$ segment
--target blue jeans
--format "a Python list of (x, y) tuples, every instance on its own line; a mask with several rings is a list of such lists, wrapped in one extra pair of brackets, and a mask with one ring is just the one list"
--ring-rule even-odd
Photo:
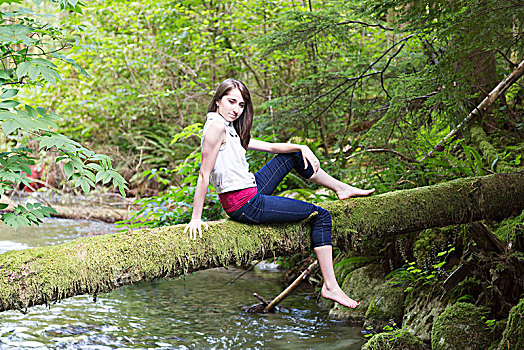
[(301, 221), (309, 217), (314, 212), (319, 213), (312, 217), (309, 222), (312, 228), (312, 239), (313, 247), (317, 247), (327, 245), (331, 245), (331, 231), (332, 227), (331, 216), (327, 210), (309, 203), (285, 197), (271, 196), (273, 192), (286, 175), (293, 169), (301, 176), (305, 178), (310, 178), (313, 174), (313, 167), (308, 162), (308, 167), (304, 169), (304, 162), (301, 152), (281, 154), (276, 156), (261, 169), (255, 175), (257, 186), (257, 194), (243, 206), (239, 209), (233, 212), (228, 214), (232, 219), (239, 222), (252, 224), (285, 223)]

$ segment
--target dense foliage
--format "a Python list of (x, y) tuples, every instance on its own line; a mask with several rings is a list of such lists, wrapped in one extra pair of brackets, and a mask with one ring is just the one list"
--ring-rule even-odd
[[(48, 108), (68, 117), (61, 125), (65, 133), (115, 157), (119, 172), (132, 183), (131, 194), (156, 197), (151, 201), (142, 199), (142, 212), (158, 213), (147, 220), (165, 223), (185, 221), (184, 209), (191, 205), (190, 194), (195, 179), (180, 171), (192, 163), (192, 172), (198, 168), (198, 136), (187, 135), (173, 143), (172, 138), (189, 126), (202, 121), (210, 96), (220, 81), (227, 77), (239, 78), (247, 83), (255, 98), (256, 116), (253, 136), (308, 143), (323, 160), (324, 167), (337, 176), (363, 187), (374, 186), (381, 192), (437, 183), (455, 178), (496, 172), (501, 161), (511, 167), (520, 166), (523, 86), (515, 84), (480, 121), (489, 125), (490, 136), (508, 141), (497, 145), (495, 155), (489, 159), (471, 140), (466, 127), (444, 149), (425, 159), (425, 155), (465, 117), (492, 88), (515, 68), (523, 54), (523, 6), (514, 1), (426, 1), (414, 3), (399, 0), (365, 1), (216, 1), (141, 2), (106, 0), (86, 4), (85, 16), (67, 15), (62, 20), (76, 30), (69, 33), (76, 44), (66, 53), (95, 78), (88, 78), (72, 65), (61, 66), (65, 80), (72, 83), (45, 87), (33, 96)], [(300, 179), (291, 176), (286, 185), (293, 189), (307, 187)], [(250, 154), (253, 171), (265, 161), (265, 156)], [(218, 207), (215, 196), (210, 193), (208, 205)], [(164, 210), (177, 202), (177, 215)], [(302, 195), (314, 197), (314, 187)]]
[[(39, 90), (47, 85), (56, 85), (61, 78), (56, 62), (65, 62), (87, 77), (87, 72), (62, 52), (72, 45), (68, 43), (65, 30), (58, 25), (52, 24), (52, 17), (15, 5), (21, 1), (2, 1), (2, 9), (0, 21), (0, 52), (1, 56), (0, 81), (2, 88), (0, 99), (0, 117), (3, 145), (0, 155), (0, 195), (14, 191), (19, 185), (31, 186), (32, 181), (29, 177), (37, 159), (36, 150), (53, 154), (54, 162), (63, 166), (65, 178), (87, 193), (97, 182), (106, 183), (111, 181), (123, 193), (126, 188), (125, 181), (112, 167), (110, 158), (92, 151), (60, 133), (58, 125), (59, 116), (45, 108), (32, 105), (24, 100), (23, 94)], [(37, 203), (17, 206), (12, 211), (1, 214), (1, 220), (10, 225), (16, 227), (40, 222), (41, 218), (48, 216), (54, 209)], [(81, 5), (75, 0), (59, 0), (60, 9), (79, 14)], [(0, 209), (6, 209), (8, 204), (0, 204)]]

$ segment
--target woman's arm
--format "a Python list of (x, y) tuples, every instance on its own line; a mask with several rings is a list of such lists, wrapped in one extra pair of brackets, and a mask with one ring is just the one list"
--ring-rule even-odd
[(197, 184), (195, 191), (193, 208), (191, 221), (184, 230), (185, 233), (189, 230), (189, 238), (196, 239), (197, 231), (202, 238), (202, 225), (204, 225), (204, 229), (209, 226), (201, 220), (204, 203), (209, 184), (209, 177), (216, 161), (217, 156), (221, 146), (225, 139), (225, 127), (223, 123), (217, 122), (213, 122), (208, 128), (206, 132), (202, 148), (202, 159)]
[(308, 160), (311, 164), (315, 173), (320, 169), (320, 163), (315, 155), (308, 146), (289, 143), (270, 143), (263, 141), (251, 139), (248, 146), (248, 150), (253, 150), (266, 152), (275, 154), (284, 153), (289, 153), (296, 152), (300, 151), (304, 160), (304, 168), (307, 168), (308, 164), (307, 165)]

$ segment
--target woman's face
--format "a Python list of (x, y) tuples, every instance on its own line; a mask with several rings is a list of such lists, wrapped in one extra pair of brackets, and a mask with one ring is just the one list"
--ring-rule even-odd
[(242, 114), (244, 110), (245, 104), (244, 100), (240, 91), (237, 87), (229, 91), (221, 98), (217, 104), (217, 112), (227, 121), (231, 122), (239, 118)]

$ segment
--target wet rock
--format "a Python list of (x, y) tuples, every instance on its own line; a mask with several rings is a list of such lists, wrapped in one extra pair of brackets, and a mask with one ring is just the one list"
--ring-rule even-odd
[(425, 350), (430, 348), (423, 343), (420, 339), (405, 330), (397, 330), (395, 331), (382, 333), (374, 335), (362, 348), (362, 350)]
[(376, 330), (381, 330), (386, 326), (399, 327), (401, 326), (404, 310), (404, 303), (406, 295), (404, 291), (406, 286), (404, 284), (392, 283), (386, 281), (386, 282), (380, 285), (377, 290), (366, 312), (365, 317), (364, 326), (367, 328), (371, 327)]
[(353, 324), (363, 325), (365, 316), (370, 305), (384, 282), (385, 271), (378, 265), (374, 264), (370, 264), (352, 271), (346, 278), (341, 286), (345, 293), (353, 299), (361, 303), (356, 309), (350, 309), (336, 304), (330, 311), (329, 316), (338, 320), (346, 320)]
[(508, 320), (506, 328), (503, 333), (502, 338), (498, 346), (497, 350), (511, 350), (524, 349), (524, 298), (522, 298), (518, 304), (514, 307), (510, 311)]
[(422, 340), (429, 343), (431, 340), (431, 335), (433, 322), (445, 308), (445, 305), (441, 302), (437, 296), (431, 295), (430, 291), (415, 289), (410, 292), (406, 298), (406, 300), (402, 325), (412, 333), (417, 335)]
[(489, 348), (492, 343), (491, 329), (486, 325), (486, 319), (489, 315), (489, 310), (484, 307), (479, 307), (469, 303), (458, 302), (448, 307), (435, 319), (432, 330), (431, 339), (432, 349), (437, 350), (450, 350), (454, 349), (479, 350), (484, 350)]

